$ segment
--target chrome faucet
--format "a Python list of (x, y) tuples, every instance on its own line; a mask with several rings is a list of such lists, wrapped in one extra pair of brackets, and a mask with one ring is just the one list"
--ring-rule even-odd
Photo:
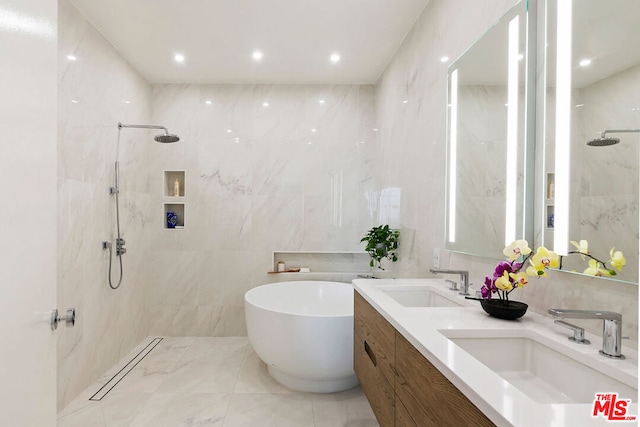
[(604, 321), (602, 341), (602, 349), (598, 352), (603, 356), (611, 358), (622, 359), (626, 358), (621, 353), (622, 329), (622, 316), (620, 313), (604, 311), (590, 310), (554, 309), (549, 309), (548, 313), (557, 318), (592, 319), (600, 319)]
[[(437, 269), (430, 269), (429, 271), (432, 273), (456, 274), (460, 274), (460, 282), (461, 288), (459, 294), (467, 296), (469, 294), (468, 289), (469, 291), (469, 272), (464, 270), (459, 270)], [(452, 290), (458, 290), (455, 285), (450, 288)]]

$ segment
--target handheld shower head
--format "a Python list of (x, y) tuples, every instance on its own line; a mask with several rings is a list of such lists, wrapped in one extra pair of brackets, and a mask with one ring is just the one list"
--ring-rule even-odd
[(177, 135), (169, 133), (166, 127), (158, 125), (147, 125), (127, 124), (123, 124), (119, 122), (118, 125), (118, 129), (127, 128), (150, 129), (160, 129), (164, 130), (164, 134), (155, 135), (154, 140), (161, 143), (173, 143), (178, 141), (181, 139)]
[(609, 146), (614, 145), (620, 142), (619, 138), (606, 137), (606, 133), (633, 133), (640, 132), (640, 129), (624, 129), (620, 130), (606, 130), (602, 132), (601, 137), (588, 141), (587, 144), (589, 146)]

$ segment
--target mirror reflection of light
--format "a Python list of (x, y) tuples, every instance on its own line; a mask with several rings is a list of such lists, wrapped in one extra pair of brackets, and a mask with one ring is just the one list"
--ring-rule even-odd
[(579, 66), (584, 67), (589, 66), (591, 64), (591, 60), (589, 59), (583, 59), (579, 62)]
[(518, 58), (519, 36), (519, 17), (517, 16), (509, 22), (508, 59), (508, 86), (507, 121), (506, 186), (506, 204), (505, 227), (505, 245), (508, 245), (516, 239), (516, 215), (518, 148), (518, 98), (519, 76), (518, 68), (519, 64)]
[(572, 32), (572, 0), (557, 1), (557, 25), (556, 72), (556, 104), (555, 155), (555, 201), (554, 224), (554, 251), (561, 255), (567, 255), (569, 238), (568, 233), (569, 204), (570, 150), (571, 100), (571, 66)]
[(50, 38), (56, 36), (56, 29), (45, 19), (34, 17), (18, 11), (9, 9), (5, 7), (0, 7), (0, 31), (17, 32), (23, 32), (35, 36)]
[(448, 240), (453, 244), (456, 240), (456, 188), (457, 184), (456, 180), (457, 174), (456, 166), (457, 160), (457, 124), (458, 102), (458, 70), (456, 69), (451, 74), (451, 98), (450, 103), (451, 107), (450, 120), (450, 142), (449, 171), (448, 176), (450, 177), (449, 184), (449, 200), (448, 223)]

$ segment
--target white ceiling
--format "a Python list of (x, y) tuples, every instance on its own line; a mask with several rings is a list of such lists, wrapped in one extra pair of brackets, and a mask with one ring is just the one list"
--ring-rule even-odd
[[(397, 50), (429, 0), (69, 0), (132, 64), (151, 83), (329, 83), (336, 84), (359, 83), (375, 83)], [(259, 64), (252, 59), (252, 52), (257, 49), (263, 52), (263, 59)], [(329, 56), (338, 51), (342, 59), (336, 64), (331, 64)], [(177, 52), (185, 56), (184, 64), (177, 64), (173, 58)]]

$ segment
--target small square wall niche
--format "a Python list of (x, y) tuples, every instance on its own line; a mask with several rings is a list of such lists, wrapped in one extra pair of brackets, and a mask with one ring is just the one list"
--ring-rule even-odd
[(164, 197), (185, 197), (185, 171), (179, 171), (173, 170), (171, 171), (164, 171)]
[(185, 205), (181, 203), (165, 203), (164, 206), (163, 228), (167, 230), (184, 229), (185, 225)]

